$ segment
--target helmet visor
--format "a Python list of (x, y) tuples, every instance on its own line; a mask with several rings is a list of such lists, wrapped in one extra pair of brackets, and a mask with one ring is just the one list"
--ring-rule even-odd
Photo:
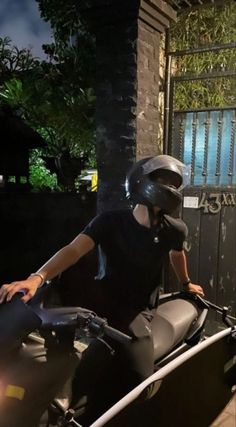
[(178, 174), (182, 177), (182, 182), (178, 189), (181, 190), (187, 185), (189, 185), (191, 176), (191, 167), (190, 165), (186, 165), (177, 159), (173, 158), (172, 156), (166, 155), (160, 155), (152, 158), (142, 165), (144, 175), (150, 174), (155, 171), (157, 171), (161, 169), (164, 170), (168, 170), (174, 172)]

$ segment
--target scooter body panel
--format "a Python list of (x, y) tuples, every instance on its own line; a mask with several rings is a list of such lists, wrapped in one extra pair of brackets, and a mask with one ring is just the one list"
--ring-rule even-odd
[[(162, 299), (158, 318), (153, 330), (156, 335), (157, 367), (158, 371), (129, 393), (106, 412), (90, 425), (90, 427), (126, 427), (131, 426), (164, 427), (174, 425), (181, 425), (181, 427), (208, 427), (231, 398), (231, 389), (235, 382), (236, 347), (234, 334), (230, 328), (219, 333), (198, 344), (205, 322), (207, 311), (206, 304), (196, 303), (194, 296), (185, 296), (195, 301), (177, 301), (179, 293)], [(53, 311), (48, 310), (36, 311), (37, 315), (32, 317), (22, 302), (18, 302), (16, 307), (23, 320), (0, 337), (3, 348), (15, 352), (14, 357), (7, 358), (5, 351), (0, 367), (0, 427), (35, 427), (38, 423), (40, 416), (54, 399), (58, 397), (68, 379), (74, 377), (75, 370), (80, 360), (80, 354), (73, 351), (74, 329), (77, 325), (77, 313), (79, 308), (70, 308)], [(48, 341), (50, 351), (46, 352), (43, 345), (28, 342), (20, 351), (18, 337), (21, 339), (32, 330), (41, 326), (46, 336), (51, 330), (57, 342), (63, 344), (55, 347)], [(4, 318), (8, 314), (8, 310), (1, 308), (3, 326)], [(159, 339), (167, 341), (162, 348)], [(85, 312), (86, 327), (88, 318)], [(164, 305), (169, 299), (170, 305)], [(62, 407), (62, 414), (67, 412)], [(164, 321), (161, 327), (160, 318)]]
[[(235, 367), (227, 372), (227, 368), (235, 358), (236, 352), (236, 342), (231, 329), (227, 329), (205, 340), (165, 366), (133, 390), (93, 423), (90, 427), (128, 427), (132, 426), (139, 427), (164, 427), (168, 426), (195, 427), (208, 427), (224, 408), (232, 396), (232, 385), (236, 383), (235, 372)], [(150, 397), (146, 400), (142, 401), (142, 395), (148, 388)]]
[(47, 357), (46, 352), (42, 344), (34, 344), (31, 349), (30, 344), (26, 348), (22, 347), (15, 356), (5, 364), (6, 368), (4, 370), (4, 364), (1, 365), (0, 381), (1, 385), (0, 427), (31, 427), (36, 425), (41, 415), (56, 395), (62, 388), (67, 379), (73, 374), (80, 359), (79, 353), (73, 352), (56, 352)]

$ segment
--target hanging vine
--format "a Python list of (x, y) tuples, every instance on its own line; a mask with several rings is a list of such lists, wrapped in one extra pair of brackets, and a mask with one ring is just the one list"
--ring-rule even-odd
[[(235, 48), (223, 49), (175, 56), (172, 68), (172, 76), (177, 77), (185, 76), (186, 80), (176, 81), (174, 104), (174, 109), (196, 109), (198, 108), (236, 106), (236, 76), (227, 76), (230, 72), (235, 71), (236, 59), (236, 46)], [(236, 42), (236, 2), (231, 0), (226, 0), (204, 7), (188, 10), (180, 15), (178, 21), (171, 29), (171, 51), (190, 51), (192, 49), (217, 45), (226, 45)], [(221, 77), (215, 77), (215, 73), (222, 73)]]

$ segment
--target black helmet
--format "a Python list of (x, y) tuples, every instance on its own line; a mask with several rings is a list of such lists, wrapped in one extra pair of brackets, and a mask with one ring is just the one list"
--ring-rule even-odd
[(146, 158), (139, 161), (135, 164), (129, 173), (126, 180), (126, 191), (127, 197), (131, 199), (133, 203), (146, 205), (148, 207), (152, 207), (157, 206), (165, 213), (171, 214), (180, 204), (182, 200), (182, 195), (180, 191), (186, 184), (190, 174), (189, 167), (178, 160), (168, 155), (158, 155), (160, 156)]

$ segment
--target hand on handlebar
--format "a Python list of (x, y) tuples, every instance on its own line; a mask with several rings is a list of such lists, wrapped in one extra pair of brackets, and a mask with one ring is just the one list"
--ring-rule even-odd
[(199, 295), (202, 297), (204, 297), (204, 293), (203, 289), (200, 285), (194, 284), (190, 282), (186, 287), (186, 291), (198, 294)]
[(39, 282), (39, 278), (36, 276), (32, 276), (25, 280), (19, 281), (15, 281), (9, 284), (4, 284), (0, 289), (0, 303), (1, 303), (6, 300), (7, 302), (10, 301), (15, 294), (21, 292), (23, 293), (23, 297), (21, 298), (24, 302), (28, 302), (35, 294), (37, 290), (40, 283)]

